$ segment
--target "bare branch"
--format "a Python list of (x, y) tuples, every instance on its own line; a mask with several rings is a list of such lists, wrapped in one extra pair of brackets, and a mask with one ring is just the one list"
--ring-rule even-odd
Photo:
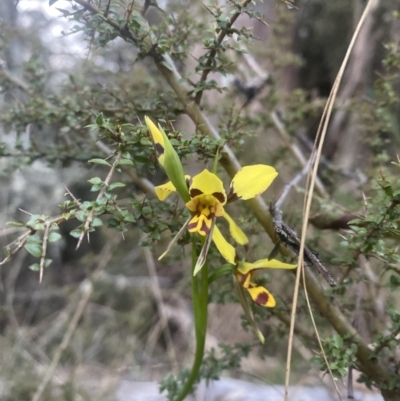
[(40, 260), (40, 264), (39, 283), (41, 283), (42, 282), (44, 266), (45, 266), (45, 259), (47, 251), (47, 247), (48, 239), (50, 228), (51, 223), (47, 220), (44, 225), (45, 225), (45, 228), (42, 243), (42, 255)]
[[(236, 6), (240, 11), (237, 12), (230, 17), (230, 22), (228, 23), (226, 28), (222, 29), (217, 38), (216, 39), (217, 45), (210, 50), (207, 60), (204, 65), (201, 77), (197, 85), (198, 85), (206, 81), (208, 74), (210, 73), (213, 60), (217, 53), (217, 47), (219, 47), (226, 36), (239, 16), (242, 14), (242, 10), (252, 1), (250, 0), (245, 0), (241, 3)], [(203, 94), (203, 90), (199, 90), (195, 97), (195, 103), (199, 105)]]

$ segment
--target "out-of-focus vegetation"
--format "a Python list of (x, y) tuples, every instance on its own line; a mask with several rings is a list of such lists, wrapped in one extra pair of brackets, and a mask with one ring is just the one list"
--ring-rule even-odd
[[(277, 241), (267, 205), (278, 199), (286, 184), (293, 182), (310, 158), (314, 138), (326, 99), (366, 3), (360, 0), (327, 2), (322, 0), (220, 2), (162, 1), (50, 0), (42, 5), (59, 11), (60, 19), (47, 19), (40, 9), (27, 11), (11, 0), (0, 3), (1, 173), (1, 244), (4, 250), (0, 274), (0, 393), (4, 400), (33, 400), (40, 392), (42, 400), (111, 399), (115, 383), (126, 374), (138, 380), (158, 380), (174, 401), (189, 377), (194, 349), (190, 236), (186, 231), (162, 262), (156, 259), (190, 216), (176, 197), (169, 202), (158, 201), (153, 187), (168, 180), (158, 164), (144, 115), (161, 124), (187, 171), (195, 174), (212, 165), (218, 153), (218, 173), (227, 184), (235, 174), (239, 163), (273, 165), (280, 175), (260, 200), (238, 203), (227, 208), (251, 241), (236, 253), (250, 261), (267, 258)], [(345, 380), (350, 369), (361, 386), (376, 387), (386, 400), (400, 400), (400, 297), (400, 259), (398, 254), (400, 210), (399, 151), (400, 1), (376, 0), (360, 34), (341, 85), (324, 148), (313, 203), (307, 242), (339, 284), (331, 289), (310, 265), (304, 272), (315, 318), (333, 377)], [(283, 383), (295, 275), (281, 270), (257, 275), (256, 283), (267, 286), (278, 302), (274, 309), (251, 305), (256, 322), (267, 341), (260, 345), (241, 311), (231, 273), (213, 245), (208, 254), (210, 281), (206, 350), (199, 377), (214, 381), (223, 373), (243, 377), (255, 375), (268, 382)], [(292, 376), (297, 383), (306, 370), (309, 384), (316, 384), (327, 369), (312, 328), (303, 290), (297, 308)], [(299, 233), (302, 220), (305, 178), (296, 184), (282, 206), (283, 220)], [(56, 24), (62, 24), (69, 46), (58, 38), (48, 39)], [(283, 245), (281, 259), (291, 263), (293, 256)], [(50, 363), (59, 357), (54, 371)]]

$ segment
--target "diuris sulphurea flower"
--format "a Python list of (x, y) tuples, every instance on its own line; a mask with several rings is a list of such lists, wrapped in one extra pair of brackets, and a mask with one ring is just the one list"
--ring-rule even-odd
[(243, 245), (248, 242), (247, 237), (230, 216), (225, 212), (224, 206), (228, 203), (241, 199), (248, 200), (264, 192), (271, 184), (278, 174), (273, 167), (262, 164), (242, 167), (232, 179), (228, 195), (224, 188), (223, 183), (217, 175), (205, 169), (190, 180), (190, 176), (185, 176), (180, 160), (161, 127), (157, 128), (147, 116), (146, 123), (152, 136), (159, 163), (164, 169), (171, 182), (155, 187), (158, 198), (163, 201), (176, 190), (185, 202), (186, 206), (192, 215), (169, 245), (166, 251), (160, 258), (166, 254), (186, 228), (192, 233), (197, 233), (204, 238), (204, 244), (194, 270), (195, 275), (204, 264), (212, 240), (221, 254), (231, 264), (235, 263), (235, 249), (224, 237), (216, 224), (216, 219), (222, 217), (228, 222), (230, 233), (237, 243)]

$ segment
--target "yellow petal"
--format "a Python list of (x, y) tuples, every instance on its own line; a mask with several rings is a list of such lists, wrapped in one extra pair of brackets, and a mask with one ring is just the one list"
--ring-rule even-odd
[(270, 268), (283, 269), (295, 269), (297, 266), (297, 264), (291, 264), (285, 263), (275, 259), (267, 260), (269, 259), (262, 259), (253, 263), (254, 269)]
[(275, 307), (276, 303), (276, 302), (272, 294), (265, 288), (261, 286), (257, 286), (253, 285), (255, 286), (251, 288), (246, 288), (249, 293), (253, 301), (257, 304), (261, 306), (268, 307)]
[(229, 196), (234, 200), (239, 198), (245, 200), (250, 199), (264, 192), (271, 184), (278, 174), (276, 170), (273, 167), (265, 165), (254, 165), (244, 167), (236, 174), (231, 183), (231, 193)]
[(164, 138), (161, 132), (152, 121), (149, 117), (145, 116), (145, 121), (148, 128), (151, 134), (154, 143), (154, 147), (156, 151), (158, 161), (162, 167), (164, 164), (164, 155), (165, 149), (164, 142)]
[[(176, 188), (175, 187), (171, 181), (170, 181), (165, 184), (160, 185), (156, 187), (155, 188), (156, 194), (159, 200), (162, 201), (166, 199), (171, 193), (176, 192)], [(191, 175), (185, 175), (185, 178), (186, 182), (190, 182), (191, 177), (189, 176)]]
[(249, 242), (247, 237), (244, 233), (230, 216), (225, 212), (223, 216), (228, 222), (229, 223), (229, 227), (230, 233), (234, 239), (238, 244), (243, 245), (247, 244)]
[(226, 193), (224, 189), (222, 181), (214, 174), (205, 169), (197, 175), (193, 177), (192, 184), (190, 187), (189, 191), (191, 198), (195, 197), (202, 194), (208, 195), (212, 195), (223, 205), (227, 202)]
[(213, 234), (212, 238), (218, 250), (221, 254), (229, 263), (234, 264), (235, 264), (235, 249), (232, 245), (228, 243), (216, 225), (214, 227)]
[(176, 191), (176, 189), (174, 185), (173, 185), (171, 181), (170, 181), (165, 184), (155, 187), (156, 194), (159, 200), (162, 201), (166, 199), (169, 195)]
[(244, 275), (254, 270), (266, 268), (289, 269), (293, 269), (297, 267), (297, 265), (295, 264), (289, 264), (278, 261), (280, 260), (272, 259), (270, 260), (266, 259), (262, 259), (252, 263), (240, 261), (238, 264), (238, 271), (242, 274)]

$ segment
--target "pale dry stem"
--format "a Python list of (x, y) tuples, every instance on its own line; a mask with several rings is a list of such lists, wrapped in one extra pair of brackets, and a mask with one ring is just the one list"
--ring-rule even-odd
[[(312, 197), (316, 180), (319, 163), (326, 134), (333, 107), (342, 78), (351, 53), (360, 31), (367, 17), (373, 8), (377, 0), (369, 0), (366, 6), (363, 14), (354, 33), (339, 71), (336, 78), (322, 116), (314, 144), (318, 144), (313, 170), (308, 180), (309, 186), (309, 191), (305, 195), (305, 201), (303, 215), (303, 220), (300, 249), (298, 261), (298, 270), (297, 270), (291, 319), (291, 324), (289, 337), (285, 385), (285, 401), (288, 401), (288, 393), (290, 377), (291, 356), (294, 331), (294, 325), (296, 314), (296, 310), (300, 281), (300, 277), (304, 270), (304, 250), (307, 227), (311, 207)], [(304, 289), (307, 297), (307, 289), (305, 284)], [(319, 333), (316, 333), (318, 339), (320, 343)], [(321, 348), (325, 358), (326, 357), (322, 347)], [(312, 317), (311, 307), (310, 312)]]

